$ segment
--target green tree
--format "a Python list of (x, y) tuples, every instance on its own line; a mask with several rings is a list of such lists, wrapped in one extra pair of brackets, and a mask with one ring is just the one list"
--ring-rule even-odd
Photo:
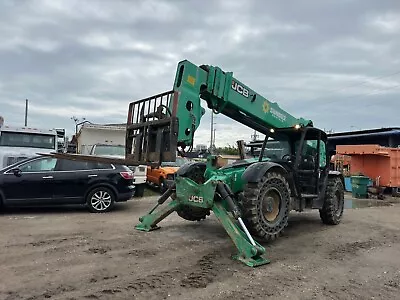
[(229, 144), (227, 145), (229, 146), (222, 147), (218, 147), (215, 149), (215, 153), (219, 155), (238, 155), (239, 153), (238, 148)]

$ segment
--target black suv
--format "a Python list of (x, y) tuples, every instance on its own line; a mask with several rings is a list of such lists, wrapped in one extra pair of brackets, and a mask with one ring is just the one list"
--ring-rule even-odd
[(0, 170), (0, 204), (7, 206), (26, 206), (45, 205), (68, 204), (86, 204), (88, 208), (91, 212), (105, 212), (110, 211), (113, 207), (115, 202), (127, 201), (133, 197), (135, 189), (133, 182), (133, 173), (128, 167), (124, 166), (93, 162), (79, 161), (40, 156), (36, 156), (19, 162)]

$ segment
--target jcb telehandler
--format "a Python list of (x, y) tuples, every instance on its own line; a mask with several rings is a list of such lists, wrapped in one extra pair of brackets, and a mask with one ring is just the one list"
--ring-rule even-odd
[[(156, 225), (174, 211), (181, 217), (190, 221), (198, 221), (206, 218), (212, 211), (221, 223), (238, 249), (238, 254), (234, 257), (250, 266), (258, 266), (270, 262), (263, 256), (265, 249), (259, 242), (274, 240), (281, 234), (288, 223), (289, 212), (293, 210), (301, 212), (306, 209), (318, 209), (322, 223), (336, 225), (341, 221), (344, 205), (344, 182), (340, 173), (329, 170), (329, 158), (326, 152), (327, 146), (327, 136), (323, 131), (314, 127), (312, 121), (294, 117), (247, 86), (233, 77), (233, 72), (225, 72), (218, 67), (209, 65), (198, 66), (186, 60), (178, 63), (174, 86), (170, 91), (130, 103), (127, 122), (126, 147), (126, 159), (132, 162), (157, 166), (163, 161), (174, 161), (177, 155), (182, 155), (192, 149), (195, 132), (205, 111), (201, 104), (202, 99), (215, 114), (220, 113), (265, 135), (265, 139), (258, 158), (243, 159), (223, 166), (217, 156), (210, 155), (206, 163), (200, 162), (188, 163), (178, 170), (173, 184), (159, 199), (155, 207), (147, 214), (140, 218), (136, 228), (143, 231), (149, 231), (160, 228)], [(162, 205), (168, 200), (168, 204)]]

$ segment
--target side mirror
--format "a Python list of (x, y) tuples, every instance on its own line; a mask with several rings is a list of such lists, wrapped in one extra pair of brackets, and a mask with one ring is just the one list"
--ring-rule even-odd
[(15, 168), (11, 170), (15, 176), (19, 177), (23, 174), (22, 173), (21, 169), (17, 168)]

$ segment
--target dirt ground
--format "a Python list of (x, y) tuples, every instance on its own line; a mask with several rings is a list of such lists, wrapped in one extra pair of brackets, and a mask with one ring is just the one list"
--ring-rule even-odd
[(333, 299), (400, 299), (400, 205), (376, 208), (346, 209), (343, 221), (339, 226), (325, 226), (321, 224), (317, 211), (291, 215), (290, 225), (284, 237), (266, 246), (271, 264), (252, 269), (230, 258), (235, 250), (230, 239), (213, 215), (205, 221), (192, 223), (179, 218), (175, 213), (161, 223), (162, 229), (148, 233), (134, 230), (138, 220), (155, 202), (156, 197), (146, 197), (118, 205), (116, 210), (107, 214), (92, 214), (81, 208), (61, 208), (8, 210), (0, 215), (0, 299), (214, 299)]

